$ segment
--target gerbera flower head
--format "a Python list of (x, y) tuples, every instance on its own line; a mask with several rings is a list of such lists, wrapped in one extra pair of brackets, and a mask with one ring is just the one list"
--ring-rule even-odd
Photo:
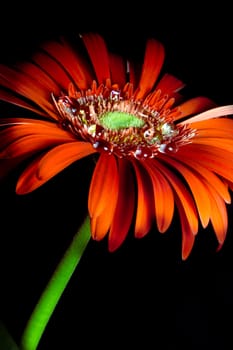
[(191, 251), (200, 225), (204, 227), (211, 223), (221, 248), (227, 232), (228, 222), (226, 204), (231, 202), (230, 191), (233, 187), (233, 122), (230, 117), (233, 113), (233, 106), (218, 106), (207, 97), (200, 96), (185, 100), (180, 92), (184, 85), (182, 81), (171, 74), (162, 72), (165, 56), (164, 46), (155, 39), (148, 39), (145, 45), (144, 59), (138, 71), (134, 62), (108, 50), (106, 42), (98, 33), (88, 33), (76, 38), (82, 41), (85, 52), (80, 50), (65, 38), (44, 43), (28, 62), (20, 62), (12, 66), (0, 65), (0, 99), (30, 111), (30, 116), (4, 118), (0, 119), (0, 158), (5, 170), (14, 169), (22, 160), (31, 159), (18, 178), (16, 189), (17, 194), (26, 194), (36, 189), (67, 167), (82, 158), (96, 154), (96, 163), (91, 180), (88, 198), (88, 208), (93, 239), (101, 241), (107, 234), (109, 250), (114, 251), (123, 243), (132, 224), (134, 227), (134, 235), (139, 238), (145, 236), (155, 223), (159, 232), (163, 233), (170, 227), (176, 207), (180, 218), (182, 237), (182, 258), (187, 258)]

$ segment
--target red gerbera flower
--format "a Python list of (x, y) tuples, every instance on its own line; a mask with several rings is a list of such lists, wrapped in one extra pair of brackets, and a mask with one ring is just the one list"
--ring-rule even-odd
[(32, 117), (19, 117), (0, 119), (0, 159), (13, 169), (21, 161), (33, 157), (19, 177), (16, 188), (17, 194), (24, 194), (36, 189), (72, 163), (92, 154), (96, 154), (97, 160), (90, 186), (88, 204), (93, 239), (100, 240), (108, 234), (109, 250), (114, 251), (121, 245), (133, 222), (135, 236), (139, 238), (147, 234), (155, 222), (160, 233), (165, 232), (172, 222), (175, 205), (178, 211), (181, 223), (182, 237), (182, 258), (187, 258), (193, 246), (199, 223), (205, 228), (211, 222), (220, 246), (224, 243), (228, 224), (226, 204), (231, 202), (229, 190), (233, 188), (233, 121), (229, 117), (233, 112), (233, 105), (218, 107), (207, 97), (196, 97), (185, 101), (179, 92), (184, 86), (183, 82), (169, 74), (161, 75), (165, 54), (163, 45), (155, 39), (149, 39), (146, 44), (144, 58), (139, 74), (135, 64), (114, 53), (109, 52), (102, 37), (98, 34), (90, 33), (81, 36), (88, 58), (84, 61), (84, 56), (65, 39), (46, 43), (35, 54), (30, 61), (17, 64), (11, 67), (0, 65), (0, 99), (19, 106), (32, 112)]

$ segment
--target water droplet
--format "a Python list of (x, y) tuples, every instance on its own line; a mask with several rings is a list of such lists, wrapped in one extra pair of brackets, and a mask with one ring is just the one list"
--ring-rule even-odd
[(93, 143), (93, 148), (95, 148), (95, 149), (99, 147), (99, 142), (97, 141)]
[(133, 154), (135, 158), (139, 158), (139, 159), (143, 157), (142, 152), (142, 150), (140, 149), (136, 149), (133, 153)]
[(169, 153), (169, 152), (173, 153), (177, 152), (178, 148), (177, 148), (176, 144), (171, 142), (172, 143), (167, 143), (167, 144), (165, 143), (160, 145), (158, 149), (160, 151), (158, 152), (165, 153)]

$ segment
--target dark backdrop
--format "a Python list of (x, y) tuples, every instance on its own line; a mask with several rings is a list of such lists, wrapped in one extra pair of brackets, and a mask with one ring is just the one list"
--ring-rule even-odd
[[(154, 229), (144, 239), (136, 240), (130, 235), (123, 246), (113, 254), (108, 253), (106, 241), (96, 242), (91, 241), (83, 257), (53, 315), (37, 350), (66, 349), (88, 349), (94, 347), (104, 349), (120, 348), (162, 349), (232, 349), (233, 279), (232, 256), (233, 249), (232, 238), (232, 206), (229, 206), (229, 232), (222, 250), (216, 254), (216, 241), (211, 226), (204, 230), (200, 230), (193, 250), (187, 261), (181, 261), (181, 239), (179, 223), (175, 216), (173, 225), (166, 234), (161, 235)], [(193, 94), (202, 94), (214, 99), (219, 104), (233, 104), (232, 85), (233, 72), (232, 65), (232, 27), (229, 7), (224, 4), (204, 10), (202, 4), (190, 3), (180, 4), (134, 3), (87, 3), (77, 2), (56, 3), (4, 4), (1, 11), (2, 20), (0, 25), (1, 61), (6, 62), (29, 55), (41, 41), (61, 34), (78, 33), (86, 31), (97, 31), (103, 34), (111, 48), (137, 56), (141, 54), (146, 37), (152, 36), (162, 41), (166, 49), (166, 66), (170, 72), (184, 80)], [(13, 174), (0, 188), (1, 213), (0, 242), (0, 316), (13, 336), (18, 341), (28, 317), (59, 260), (70, 241), (85, 213), (88, 184), (86, 175), (89, 171), (84, 160), (70, 167), (32, 194), (17, 197), (13, 191), (17, 174)], [(1, 116), (8, 112), (2, 108)]]

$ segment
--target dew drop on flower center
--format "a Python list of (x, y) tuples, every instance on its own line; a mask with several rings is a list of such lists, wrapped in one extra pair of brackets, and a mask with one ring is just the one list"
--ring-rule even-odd
[(63, 95), (57, 98), (53, 97), (54, 102), (58, 110), (62, 127), (71, 131), (74, 135), (91, 143), (98, 151), (102, 150), (120, 157), (134, 157), (139, 159), (154, 158), (158, 153), (177, 152), (180, 146), (189, 142), (194, 135), (194, 131), (186, 127), (175, 124), (170, 116), (172, 100), (168, 109), (155, 109), (146, 103), (147, 99), (141, 100), (137, 100), (132, 97), (126, 98), (126, 94), (118, 90), (101, 85), (98, 90), (92, 89), (85, 91), (76, 91), (72, 88), (67, 95)]

